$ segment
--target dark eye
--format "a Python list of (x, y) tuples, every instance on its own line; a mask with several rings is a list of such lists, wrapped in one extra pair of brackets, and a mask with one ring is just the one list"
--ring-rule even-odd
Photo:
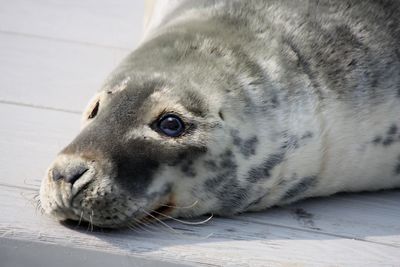
[(88, 117), (88, 119), (92, 119), (93, 118), (97, 115), (99, 108), (99, 101), (97, 101), (93, 109)]
[(177, 116), (173, 114), (167, 114), (162, 117), (161, 118), (158, 123), (157, 126), (161, 132), (162, 132), (166, 135), (172, 137), (177, 137), (181, 135), (184, 131), (184, 124), (181, 119)]

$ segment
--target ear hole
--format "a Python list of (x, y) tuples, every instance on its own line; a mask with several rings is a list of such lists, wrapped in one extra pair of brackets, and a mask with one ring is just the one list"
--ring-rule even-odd
[(88, 119), (92, 119), (97, 115), (99, 108), (99, 101), (97, 101), (93, 109), (90, 114), (89, 113)]

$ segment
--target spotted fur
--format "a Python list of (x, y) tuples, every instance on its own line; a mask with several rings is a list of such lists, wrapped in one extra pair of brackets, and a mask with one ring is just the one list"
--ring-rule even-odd
[[(41, 187), (41, 200), (44, 210), (58, 218), (90, 221), (99, 226), (112, 227), (126, 226), (146, 218), (153, 211), (168, 204), (168, 216), (190, 217), (208, 213), (228, 215), (286, 204), (306, 197), (331, 195), (337, 192), (387, 189), (400, 186), (400, 7), (399, 1), (354, 0), (322, 1), (300, 0), (196, 1), (186, 0), (155, 3), (142, 44), (126, 58), (110, 76), (85, 113), (81, 132), (59, 155), (50, 167)], [(184, 134), (174, 138), (163, 135), (157, 127), (157, 120), (167, 112), (178, 115), (185, 124)], [(86, 166), (87, 170), (74, 184), (54, 178), (71, 175), (72, 166)]]

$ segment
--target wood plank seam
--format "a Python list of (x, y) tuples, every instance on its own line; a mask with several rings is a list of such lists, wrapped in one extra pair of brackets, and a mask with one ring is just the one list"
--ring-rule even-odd
[(72, 40), (70, 39), (66, 39), (54, 37), (33, 34), (21, 32), (8, 31), (4, 30), (0, 30), (0, 35), (8, 35), (19, 36), (29, 38), (39, 39), (53, 41), (65, 43), (79, 44), (81, 45), (98, 47), (124, 51), (131, 51), (133, 48), (118, 46), (114, 46), (99, 44), (89, 42)]
[(30, 191), (35, 192), (39, 192), (39, 187), (37, 188), (32, 188), (27, 186), (23, 186), (13, 185), (5, 183), (0, 183), (0, 187), (3, 187), (5, 189), (11, 188), (12, 189), (18, 189)]
[(370, 243), (396, 248), (400, 248), (400, 246), (395, 245), (386, 243), (368, 240), (362, 238), (354, 237), (338, 234), (330, 233), (322, 231), (300, 228), (296, 227), (277, 224), (264, 222), (256, 221), (240, 218), (234, 218), (237, 220), (249, 223), (255, 223), (253, 224), (263, 225), (281, 228), (287, 229), (304, 232), (312, 233), (317, 234), (334, 237), (345, 239), (353, 240)]
[(76, 114), (80, 115), (82, 112), (83, 111), (65, 109), (41, 105), (37, 105), (28, 103), (19, 102), (15, 101), (11, 101), (3, 99), (0, 99), (0, 104), (17, 106), (24, 107), (35, 108), (33, 109), (49, 110), (54, 111), (67, 113), (72, 114)]

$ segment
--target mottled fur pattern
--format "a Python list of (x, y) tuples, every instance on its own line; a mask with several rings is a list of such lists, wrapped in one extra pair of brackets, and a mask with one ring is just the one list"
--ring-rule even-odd
[[(400, 2), (392, 0), (325, 0), (211, 1), (187, 0), (156, 4), (147, 25), (145, 37), (140, 46), (123, 61), (106, 82), (85, 115), (82, 131), (58, 156), (42, 184), (41, 199), (45, 211), (60, 218), (83, 219), (100, 226), (118, 227), (146, 217), (147, 212), (169, 203), (177, 207), (193, 206), (187, 209), (173, 208), (167, 212), (172, 216), (190, 217), (208, 213), (228, 215), (286, 204), (306, 197), (331, 195), (337, 192), (387, 189), (400, 187)], [(180, 115), (188, 128), (182, 136), (173, 138), (159, 134), (153, 123), (166, 111)], [(74, 184), (52, 180), (52, 170), (84, 162), (90, 169)], [(96, 104), (98, 109), (97, 117), (88, 119)]]

